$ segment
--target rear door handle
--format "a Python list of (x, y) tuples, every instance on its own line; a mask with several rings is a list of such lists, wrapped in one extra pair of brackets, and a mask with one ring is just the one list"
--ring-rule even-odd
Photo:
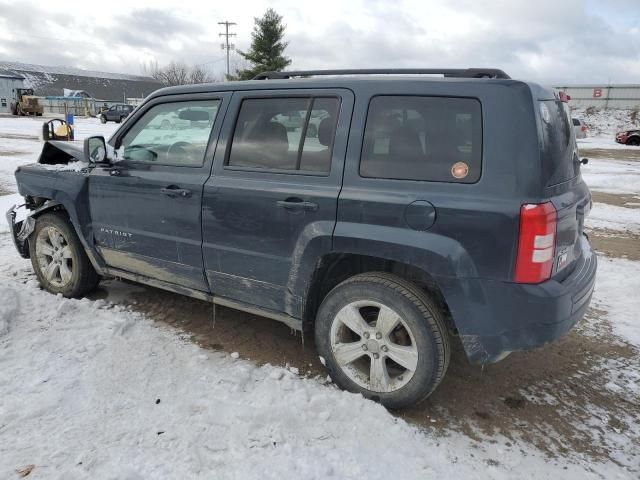
[(318, 204), (313, 202), (303, 201), (302, 199), (293, 197), (294, 198), (288, 198), (285, 200), (277, 201), (277, 206), (283, 208), (287, 210), (295, 210), (314, 211), (318, 211)]
[(161, 188), (161, 193), (168, 196), (173, 198), (180, 197), (187, 198), (191, 196), (191, 191), (187, 189), (183, 189), (178, 187), (174, 185), (169, 185), (169, 186)]

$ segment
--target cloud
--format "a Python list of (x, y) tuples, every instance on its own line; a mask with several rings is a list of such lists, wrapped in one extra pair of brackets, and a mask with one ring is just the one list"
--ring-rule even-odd
[[(292, 68), (409, 67), (449, 67), (486, 66), (502, 68), (514, 77), (547, 83), (598, 82), (640, 83), (640, 51), (633, 46), (640, 45), (640, 13), (636, 13), (637, 0), (616, 0), (602, 5), (589, 0), (496, 0), (480, 2), (476, 0), (425, 0), (367, 1), (323, 0), (322, 4), (285, 0), (276, 0), (271, 4), (285, 19), (289, 44), (286, 54), (293, 60)], [(174, 60), (205, 64), (218, 73), (224, 66), (217, 21), (235, 20), (236, 43), (240, 49), (248, 47), (254, 17), (264, 14), (265, 4), (256, 0), (211, 6), (190, 1), (180, 5), (170, 0), (138, 0), (134, 9), (112, 5), (106, 10), (89, 10), (80, 0), (68, 0), (69, 10), (63, 14), (44, 3), (4, 3), (0, 2), (1, 59), (46, 64), (66, 64), (99, 70), (140, 73), (142, 63), (155, 59), (161, 64)]]

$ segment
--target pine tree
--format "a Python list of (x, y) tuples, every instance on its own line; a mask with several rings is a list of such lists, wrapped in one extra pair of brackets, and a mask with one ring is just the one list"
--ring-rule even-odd
[(249, 51), (245, 52), (240, 51), (239, 54), (251, 63), (251, 67), (243, 70), (237, 71), (235, 77), (241, 80), (246, 80), (251, 79), (263, 71), (280, 71), (291, 64), (291, 60), (283, 55), (288, 43), (283, 40), (286, 27), (282, 22), (283, 17), (270, 7), (261, 18), (254, 18), (255, 24), (253, 29), (251, 46)]

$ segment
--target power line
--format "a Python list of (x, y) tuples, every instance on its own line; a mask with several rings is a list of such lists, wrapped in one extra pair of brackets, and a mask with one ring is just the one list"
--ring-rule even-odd
[(227, 51), (226, 52), (227, 75), (227, 79), (230, 74), (230, 65), (229, 60), (230, 54), (230, 50), (235, 49), (235, 45), (229, 43), (229, 38), (237, 35), (229, 32), (229, 27), (237, 24), (233, 22), (224, 21), (222, 22), (218, 22), (219, 25), (225, 25), (225, 32), (219, 34), (220, 37), (225, 36), (225, 43), (221, 44), (222, 49)]

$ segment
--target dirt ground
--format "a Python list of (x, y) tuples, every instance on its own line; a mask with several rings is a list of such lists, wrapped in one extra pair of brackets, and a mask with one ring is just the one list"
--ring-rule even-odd
[(580, 148), (580, 158), (614, 158), (618, 160), (640, 160), (640, 147), (628, 147), (630, 148), (611, 150), (612, 149), (592, 148)]

